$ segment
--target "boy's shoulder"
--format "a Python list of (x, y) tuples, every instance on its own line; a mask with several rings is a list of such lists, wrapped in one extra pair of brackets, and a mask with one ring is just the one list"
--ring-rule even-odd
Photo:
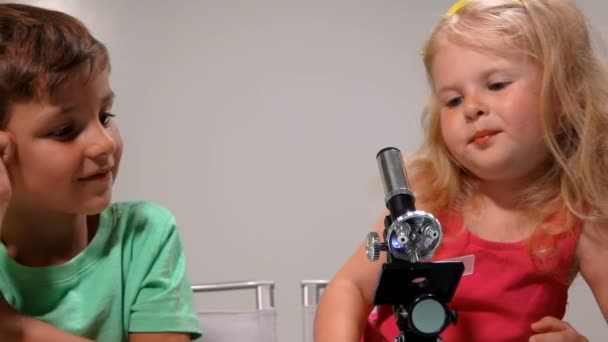
[(142, 233), (164, 236), (171, 234), (175, 231), (177, 227), (173, 213), (165, 206), (155, 202), (147, 200), (137, 200), (135, 201), (128, 201), (114, 202), (104, 211), (105, 218), (111, 226), (127, 235), (138, 235)]
[(135, 200), (131, 201), (124, 201), (112, 202), (108, 208), (108, 209), (117, 210), (124, 213), (135, 214), (156, 214), (163, 213), (166, 215), (172, 215), (170, 210), (165, 206), (159, 203), (147, 200)]
[(166, 219), (173, 218), (173, 215), (169, 209), (163, 205), (149, 200), (135, 200), (133, 201), (120, 201), (111, 203), (108, 209), (120, 218), (168, 218)]

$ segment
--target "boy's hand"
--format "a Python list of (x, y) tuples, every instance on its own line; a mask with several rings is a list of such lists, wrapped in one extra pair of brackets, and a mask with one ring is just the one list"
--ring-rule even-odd
[[(12, 188), (7, 166), (13, 156), (13, 151), (12, 134), (5, 131), (0, 131), (0, 225), (3, 220), (10, 200), (12, 196)], [(0, 233), (1, 231), (1, 225), (0, 227)]]
[(570, 324), (566, 322), (553, 317), (544, 317), (544, 318), (536, 322), (531, 325), (532, 330), (537, 333), (530, 338), (529, 342), (588, 342), (587, 338), (578, 333)]
[(0, 295), (0, 341), (22, 341), (24, 334), (24, 316), (21, 315), (8, 304), (5, 299), (1, 292)]
[(4, 297), (2, 293), (0, 291), (0, 317), (2, 315), (10, 312), (13, 311), (12, 307), (8, 304)]

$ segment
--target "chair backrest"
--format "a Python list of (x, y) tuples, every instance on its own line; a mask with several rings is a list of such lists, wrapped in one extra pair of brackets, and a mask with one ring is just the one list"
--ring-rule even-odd
[(276, 342), (276, 311), (274, 303), (274, 281), (244, 281), (240, 282), (233, 282), (198, 284), (191, 286), (195, 294), (200, 293), (221, 292), (241, 290), (255, 290), (256, 309), (239, 311), (211, 311), (199, 310), (198, 313), (204, 336), (198, 341), (209, 342), (230, 342), (239, 341), (262, 342)]
[(303, 337), (303, 342), (314, 342), (314, 320), (318, 303), (323, 289), (325, 288), (328, 282), (327, 280), (304, 280), (301, 282), (302, 302), (302, 315)]

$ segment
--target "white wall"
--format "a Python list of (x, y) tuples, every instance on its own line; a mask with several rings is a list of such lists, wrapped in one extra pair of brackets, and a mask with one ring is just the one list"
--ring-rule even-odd
[[(30, 2), (61, 9), (82, 19), (110, 49), (113, 66), (112, 82), (118, 96), (115, 109), (126, 141), (125, 157), (116, 190), (116, 200), (148, 198), (167, 205), (177, 216), (188, 259), (189, 273), (193, 282), (210, 282), (247, 279), (272, 279), (278, 283), (276, 300), (279, 313), (279, 337), (281, 342), (300, 341), (300, 279), (331, 277), (368, 232), (384, 204), (375, 158), (376, 151), (392, 144), (408, 154), (421, 140), (419, 116), (427, 90), (419, 54), (424, 37), (453, 1), (269, 0), (144, 1), (44, 0)], [(572, 289), (568, 319), (595, 342), (608, 331), (585, 284), (577, 282)], [(608, 6), (605, 1), (579, 1), (603, 34), (608, 34), (608, 27), (600, 21)], [(205, 306), (235, 308), (252, 299), (248, 294), (207, 299)]]

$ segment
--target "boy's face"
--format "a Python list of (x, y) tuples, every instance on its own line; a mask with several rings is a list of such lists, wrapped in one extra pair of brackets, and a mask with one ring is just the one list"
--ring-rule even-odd
[(99, 73), (87, 83), (73, 82), (58, 90), (54, 97), (39, 101), (24, 103), (16, 103), (11, 107), (6, 130), (13, 134), (14, 156), (9, 163), (8, 170), (12, 182), (13, 194), (11, 204), (17, 208), (83, 214), (95, 214), (104, 209), (111, 201), (111, 189), (117, 174), (122, 152), (122, 140), (114, 119), (110, 116), (113, 97), (107, 70)]

